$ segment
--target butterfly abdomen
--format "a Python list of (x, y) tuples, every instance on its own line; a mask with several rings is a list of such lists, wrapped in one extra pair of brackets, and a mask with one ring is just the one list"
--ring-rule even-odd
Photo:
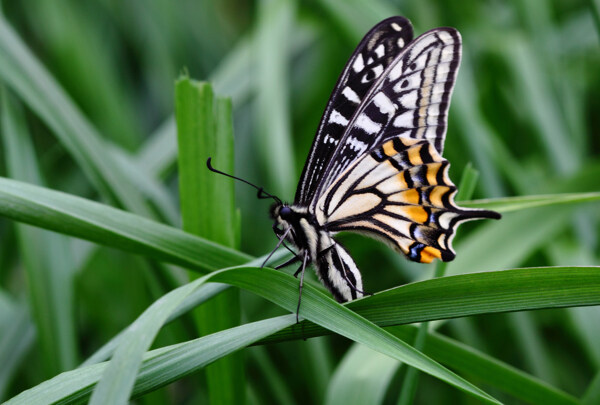
[(347, 302), (364, 296), (362, 292), (363, 287), (361, 274), (359, 270), (349, 254), (342, 246), (327, 235), (323, 235), (321, 247), (321, 253), (317, 259), (316, 264), (317, 274), (320, 280), (338, 302)]

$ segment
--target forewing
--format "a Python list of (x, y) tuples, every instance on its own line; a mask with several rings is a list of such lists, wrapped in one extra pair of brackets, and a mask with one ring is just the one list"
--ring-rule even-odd
[(330, 97), (302, 173), (295, 198), (296, 204), (307, 205), (311, 201), (318, 186), (325, 174), (325, 170), (335, 151), (350, 120), (373, 84), (388, 67), (400, 52), (402, 48), (412, 40), (413, 34), (412, 26), (406, 18), (397, 16), (387, 19), (378, 24), (366, 34), (347, 63)]
[(447, 124), (447, 112), (461, 56), (461, 36), (454, 28), (438, 28), (425, 33), (406, 46), (400, 54), (388, 67), (369, 91), (349, 122), (335, 152), (331, 158), (325, 171), (326, 175), (316, 192), (312, 204), (316, 203), (322, 191), (326, 190), (337, 177), (358, 158), (376, 145), (400, 135), (407, 138), (428, 140), (435, 148), (438, 153), (442, 154)]
[(315, 212), (319, 223), (328, 231), (335, 232), (344, 230), (361, 232), (384, 240), (403, 253), (411, 260), (419, 262), (430, 262), (435, 258), (450, 262), (455, 256), (452, 246), (452, 240), (459, 223), (468, 220), (487, 218), (500, 218), (499, 214), (492, 211), (460, 208), (453, 202), (456, 188), (447, 175), (449, 164), (427, 140), (420, 140), (396, 136), (364, 155), (343, 173), (328, 189), (318, 201)]

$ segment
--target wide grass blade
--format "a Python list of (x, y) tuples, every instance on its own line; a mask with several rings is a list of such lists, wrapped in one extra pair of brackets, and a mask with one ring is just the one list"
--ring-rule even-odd
[(134, 253), (140, 254), (203, 272), (247, 262), (252, 258), (247, 255), (165, 225), (98, 203), (63, 193), (0, 177), (0, 214), (19, 221)]
[[(482, 301), (481, 306), (492, 312), (496, 311), (525, 309), (518, 297), (522, 296), (524, 301), (529, 301), (529, 306), (597, 305), (600, 300), (600, 268), (551, 268), (547, 269), (521, 269), (489, 273), (480, 273), (430, 280), (405, 286), (379, 295), (390, 295), (398, 290), (419, 287), (414, 293), (429, 285), (442, 284), (436, 286), (425, 296), (437, 297), (438, 307), (448, 310), (445, 314), (438, 312), (437, 316), (452, 317), (464, 315), (461, 297), (452, 297), (448, 300), (440, 293), (451, 290), (443, 285), (450, 280), (452, 285), (462, 285), (464, 296), (472, 297), (470, 301)], [(541, 399), (546, 403), (573, 403), (572, 397), (528, 375), (450, 339), (429, 333), (425, 350), (454, 368), (465, 372), (472, 371), (476, 378), (518, 397), (536, 403)], [(88, 368), (69, 372), (23, 393), (13, 399), (14, 403), (26, 403), (33, 398), (67, 398), (71, 395), (89, 395), (89, 386), (98, 380), (98, 369)], [(190, 356), (191, 349), (183, 350), (184, 346), (188, 348), (208, 337), (181, 345), (182, 351), (176, 356), (167, 355), (168, 348), (159, 349), (148, 355), (154, 357), (154, 353), (163, 353), (170, 359), (168, 364), (162, 364), (157, 357), (155, 380), (150, 385), (143, 366), (135, 393), (144, 392), (165, 384), (164, 378), (169, 382), (198, 368), (191, 364), (199, 360)], [(296, 280), (284, 274), (265, 269), (237, 268), (235, 284), (257, 290), (268, 280), (267, 289), (273, 288), (271, 276), (275, 276), (283, 284), (278, 284), (277, 291), (282, 293), (275, 300), (292, 308), (295, 303)], [(411, 292), (404, 300), (396, 300), (385, 307), (377, 305), (364, 309), (358, 308), (358, 313), (368, 314), (370, 318), (377, 319), (377, 314), (406, 313), (408, 319), (378, 319), (379, 323), (420, 321), (429, 320), (427, 307), (423, 312), (416, 303), (410, 308), (405, 301), (416, 301)], [(294, 336), (288, 334), (288, 338), (301, 338), (314, 335), (313, 330), (308, 325), (293, 325)], [(389, 330), (405, 339), (414, 339), (416, 328), (399, 327)], [(490, 290), (499, 290), (496, 285), (506, 285), (509, 292), (502, 297), (497, 295), (487, 299)], [(547, 285), (551, 280), (558, 290), (551, 293), (542, 293), (549, 290)], [(231, 331), (239, 340), (236, 329), (215, 334), (227, 337)], [(377, 299), (377, 295), (354, 303), (354, 305)], [(246, 329), (241, 335), (246, 336), (253, 324), (241, 326)], [(303, 298), (303, 303), (314, 298), (313, 293)], [(293, 315), (284, 317), (291, 321), (288, 326), (293, 324)], [(512, 288), (522, 284), (527, 285), (524, 289)], [(226, 281), (224, 272), (217, 280)], [(302, 307), (312, 313), (311, 305)], [(204, 357), (211, 354), (199, 349)], [(528, 283), (519, 274), (527, 275)], [(544, 298), (536, 299), (540, 291)], [(87, 379), (85, 383), (80, 382), (80, 378)], [(326, 311), (321, 316), (331, 315)]]
[[(178, 230), (108, 206), (70, 195), (4, 178), (0, 178), (0, 215), (37, 226), (89, 240), (101, 244), (140, 254), (147, 254), (155, 258), (203, 271), (207, 271), (247, 262), (251, 258), (244, 254), (182, 232)], [(535, 224), (546, 223), (549, 215), (543, 211), (538, 214), (525, 216), (526, 221)], [(576, 197), (569, 202), (582, 202), (588, 198)], [(555, 213), (552, 217), (566, 220), (566, 214), (559, 215)], [(513, 233), (514, 226), (510, 225), (507, 230)], [(478, 248), (483, 253), (491, 250)], [(555, 199), (558, 204), (564, 203), (559, 199)], [(467, 201), (460, 204), (467, 206)], [(490, 238), (482, 238), (486, 242)], [(466, 248), (471, 245), (465, 243)], [(452, 266), (459, 260), (459, 256)], [(505, 218), (501, 223), (507, 222)]]
[[(169, 293), (156, 302), (130, 327), (113, 357), (109, 366), (113, 373), (119, 373), (118, 385), (109, 388), (115, 392), (122, 393), (132, 387), (143, 354), (152, 342), (153, 338), (173, 310), (191, 293), (205, 282), (211, 281), (227, 283), (246, 289), (264, 297), (284, 308), (291, 311), (297, 307), (297, 280), (290, 275), (272, 270), (245, 267), (221, 270), (207, 275), (191, 283)], [(360, 316), (330, 299), (308, 284), (303, 293), (303, 301), (300, 315), (332, 331), (354, 340), (382, 353), (407, 363), (487, 402), (496, 403), (494, 399), (446, 369), (437, 364)], [(64, 396), (73, 395), (69, 391)]]
[[(214, 166), (227, 173), (234, 173), (233, 130), (231, 101), (227, 99), (215, 99), (211, 84), (196, 82), (185, 77), (178, 80), (176, 84), (176, 114), (178, 133), (178, 157), (179, 187), (183, 229), (188, 232), (232, 248), (238, 248), (240, 231), (239, 217), (235, 208), (234, 193), (234, 181), (209, 171), (206, 165), (206, 159), (210, 157)], [(243, 358), (240, 354), (233, 354), (218, 361), (206, 368), (207, 383), (210, 402), (221, 404), (243, 404), (245, 397), (245, 382)], [(199, 334), (203, 336), (239, 325), (241, 320), (239, 290), (228, 289), (193, 312)], [(190, 278), (196, 278), (197, 274), (190, 274)]]
[[(539, 267), (456, 275), (412, 283), (381, 292), (369, 297), (350, 302), (346, 306), (372, 322), (380, 326), (387, 326), (491, 313), (577, 306), (600, 305), (600, 267)], [(325, 330), (315, 325), (305, 324), (301, 330), (290, 328), (268, 338), (264, 342), (274, 342), (323, 335)]]

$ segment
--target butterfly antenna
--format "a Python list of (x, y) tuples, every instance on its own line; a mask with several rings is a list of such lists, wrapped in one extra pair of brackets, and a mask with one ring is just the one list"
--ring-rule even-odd
[(226, 176), (245, 183), (253, 187), (258, 190), (257, 197), (260, 199), (271, 198), (281, 205), (283, 204), (281, 200), (277, 197), (267, 192), (261, 187), (259, 187), (243, 179), (229, 174), (216, 169), (211, 165), (211, 157), (209, 157), (207, 161), (207, 166), (210, 171)]

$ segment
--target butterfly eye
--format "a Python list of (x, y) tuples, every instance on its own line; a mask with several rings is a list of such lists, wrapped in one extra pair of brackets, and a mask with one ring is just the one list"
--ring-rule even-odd
[(286, 221), (290, 219), (292, 215), (292, 211), (290, 207), (286, 206), (284, 206), (280, 209), (279, 216), (282, 218), (280, 219), (286, 220)]

